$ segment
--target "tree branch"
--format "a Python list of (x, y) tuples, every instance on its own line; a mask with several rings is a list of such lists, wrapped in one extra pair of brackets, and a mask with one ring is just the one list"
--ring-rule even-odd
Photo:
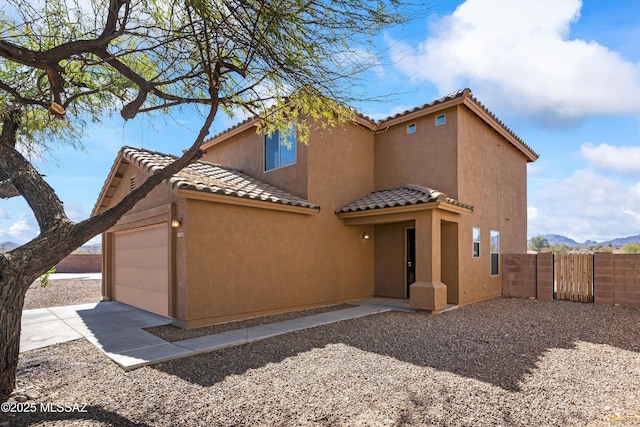
[(17, 190), (25, 199), (32, 210), (42, 232), (54, 228), (62, 223), (69, 221), (64, 211), (62, 203), (53, 189), (24, 157), (15, 148), (17, 134), (21, 117), (23, 113), (19, 108), (14, 108), (4, 117), (2, 133), (0, 137), (0, 167), (7, 175)]

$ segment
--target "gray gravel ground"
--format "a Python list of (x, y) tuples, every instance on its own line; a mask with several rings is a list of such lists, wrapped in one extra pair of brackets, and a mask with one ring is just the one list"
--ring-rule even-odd
[(25, 353), (21, 358), (18, 376), (21, 387), (37, 387), (41, 396), (32, 403), (87, 404), (85, 413), (0, 414), (0, 421), (10, 425), (165, 426), (306, 426), (313, 425), (350, 426), (640, 426), (640, 310), (566, 302), (542, 302), (514, 299), (493, 299), (436, 316), (397, 312), (385, 313), (292, 333), (236, 347), (125, 372), (85, 341), (79, 340)]
[(73, 279), (64, 279), (62, 280), (51, 280), (45, 288), (41, 287), (39, 280), (35, 281), (29, 288), (25, 296), (24, 310), (31, 309), (81, 304), (94, 302), (98, 302), (102, 300), (101, 287), (101, 280)]

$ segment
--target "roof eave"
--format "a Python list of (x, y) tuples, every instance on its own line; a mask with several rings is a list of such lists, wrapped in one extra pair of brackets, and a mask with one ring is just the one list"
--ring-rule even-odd
[(124, 148), (119, 151), (119, 152), (112, 166), (100, 192), (98, 198), (90, 215), (92, 217), (99, 214), (105, 210), (106, 210), (106, 206), (103, 206), (109, 188), (111, 184), (116, 176), (116, 174), (123, 162), (127, 165), (131, 163), (125, 159), (123, 155)]
[(435, 202), (423, 203), (372, 209), (338, 213), (336, 215), (341, 219), (349, 219), (401, 213), (421, 211), (426, 210), (439, 209), (451, 212), (453, 213), (466, 214), (473, 212), (473, 208), (454, 204), (444, 201), (437, 201)]
[(538, 154), (534, 152), (528, 147), (516, 138), (502, 126), (494, 120), (488, 112), (471, 99), (467, 97), (460, 99), (464, 105), (485, 122), (500, 135), (510, 143), (517, 149), (524, 154), (527, 159), (527, 162), (533, 162), (540, 158)]
[(207, 201), (233, 205), (257, 208), (295, 213), (299, 214), (314, 215), (320, 213), (320, 208), (298, 206), (294, 205), (277, 203), (270, 201), (245, 198), (231, 195), (227, 195), (188, 189), (179, 189), (177, 195), (190, 199)]

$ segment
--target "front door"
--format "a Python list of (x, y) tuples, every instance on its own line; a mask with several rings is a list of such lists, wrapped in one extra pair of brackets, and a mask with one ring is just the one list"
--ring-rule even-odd
[(407, 228), (406, 231), (406, 297), (409, 298), (410, 296), (410, 285), (415, 282), (415, 246), (415, 228)]

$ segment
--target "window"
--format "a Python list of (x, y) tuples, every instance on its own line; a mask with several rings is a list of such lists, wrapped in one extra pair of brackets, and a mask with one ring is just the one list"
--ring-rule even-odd
[(479, 258), (480, 256), (480, 228), (474, 227), (472, 231), (472, 240), (473, 238), (472, 250), (473, 258)]
[(265, 135), (264, 152), (264, 170), (267, 171), (296, 163), (296, 128), (294, 124), (283, 130), (277, 130), (269, 135)]
[(445, 114), (441, 114), (441, 115), (436, 116), (435, 121), (435, 125), (437, 126), (444, 125), (446, 122), (446, 118)]
[(500, 242), (500, 232), (491, 230), (490, 233), (490, 243), (491, 265), (491, 275), (495, 276), (499, 275), (499, 264)]
[(412, 134), (416, 132), (416, 124), (414, 123), (407, 125), (407, 134)]

